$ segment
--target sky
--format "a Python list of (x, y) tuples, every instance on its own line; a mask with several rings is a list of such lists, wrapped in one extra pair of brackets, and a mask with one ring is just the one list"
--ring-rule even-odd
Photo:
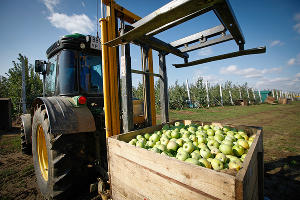
[[(191, 84), (201, 77), (213, 84), (222, 84), (226, 81), (230, 81), (235, 84), (242, 84), (247, 82), (250, 87), (261, 90), (266, 89), (277, 89), (289, 92), (300, 92), (300, 0), (253, 0), (249, 1), (229, 0), (246, 40), (245, 49), (262, 46), (266, 46), (267, 52), (263, 54), (244, 56), (178, 69), (171, 65), (183, 63), (183, 59), (170, 54), (166, 56), (168, 80), (170, 86), (176, 82), (182, 83), (188, 80)], [(0, 35), (0, 75), (4, 75), (12, 65), (12, 61), (17, 61), (18, 54), (21, 53), (29, 58), (29, 62), (33, 64), (36, 59), (46, 59), (46, 51), (49, 46), (65, 34), (78, 33), (96, 35), (97, 31), (97, 0), (2, 0), (0, 10)], [(212, 11), (155, 36), (166, 42), (170, 42), (221, 24)], [(168, 0), (155, 0), (151, 1), (141, 0), (117, 0), (116, 2), (139, 16), (144, 17), (169, 2)], [(234, 40), (191, 52), (189, 61), (231, 52), (239, 50)], [(141, 60), (139, 47), (132, 45), (131, 56), (133, 69), (141, 69)], [(158, 52), (153, 52), (154, 73), (158, 73)], [(135, 85), (142, 80), (141, 75), (133, 75), (133, 84)], [(98, 17), (100, 17), (100, 4)]]

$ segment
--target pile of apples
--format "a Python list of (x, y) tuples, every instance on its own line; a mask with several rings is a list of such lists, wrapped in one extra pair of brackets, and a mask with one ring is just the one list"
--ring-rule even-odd
[(214, 125), (206, 125), (202, 126), (195, 124), (186, 125), (176, 121), (174, 125), (164, 125), (161, 131), (156, 131), (152, 134), (146, 133), (143, 135), (138, 135), (128, 143), (130, 144), (139, 147), (147, 149), (151, 151), (175, 158), (179, 160), (215, 170), (230, 169), (239, 170), (254, 139), (256, 135), (249, 136), (242, 130), (238, 130), (227, 126), (222, 128)]

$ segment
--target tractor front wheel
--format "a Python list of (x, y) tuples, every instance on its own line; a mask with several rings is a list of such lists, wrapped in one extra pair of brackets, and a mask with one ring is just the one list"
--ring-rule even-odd
[(84, 150), (79, 143), (80, 134), (65, 135), (61, 134), (52, 134), (50, 131), (50, 124), (44, 104), (35, 111), (32, 124), (32, 150), (35, 173), (40, 191), (46, 199), (65, 199), (69, 197), (74, 186), (81, 181), (82, 169), (84, 163), (78, 156), (79, 154), (83, 154)]

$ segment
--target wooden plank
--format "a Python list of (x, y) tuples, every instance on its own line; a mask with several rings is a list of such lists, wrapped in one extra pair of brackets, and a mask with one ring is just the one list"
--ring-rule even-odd
[(159, 53), (159, 74), (160, 74), (162, 78), (160, 78), (160, 97), (161, 115), (161, 119), (162, 123), (170, 122), (169, 121), (169, 113), (168, 111), (169, 107), (168, 86), (168, 82), (166, 66), (165, 54), (163, 53)]
[[(215, 199), (214, 197), (203, 193), (192, 187), (183, 184), (179, 182), (154, 171), (149, 168), (137, 164), (122, 157), (116, 155), (112, 155), (110, 163), (114, 171), (112, 173), (113, 179), (112, 183), (112, 188), (122, 195), (123, 199), (128, 199), (132, 200), (139, 199), (155, 199), (174, 200), (178, 199), (182, 200)], [(128, 176), (124, 176), (125, 173)]]
[(174, 158), (167, 157), (153, 152), (130, 145), (122, 141), (111, 138), (108, 139), (108, 144), (110, 155), (110, 163), (111, 161), (111, 155), (116, 155), (127, 159), (139, 165), (148, 167), (152, 170), (161, 174), (166, 177), (168, 177), (186, 185), (193, 187), (202, 192), (212, 195), (216, 198), (223, 199), (234, 199), (235, 195), (235, 183), (234, 176), (219, 172), (209, 169), (182, 162)]

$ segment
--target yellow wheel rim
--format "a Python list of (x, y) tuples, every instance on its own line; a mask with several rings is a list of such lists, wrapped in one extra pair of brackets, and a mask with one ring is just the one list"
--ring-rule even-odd
[(47, 151), (45, 138), (43, 129), (41, 125), (39, 125), (37, 131), (37, 150), (39, 165), (42, 176), (46, 182), (48, 179), (48, 156)]

